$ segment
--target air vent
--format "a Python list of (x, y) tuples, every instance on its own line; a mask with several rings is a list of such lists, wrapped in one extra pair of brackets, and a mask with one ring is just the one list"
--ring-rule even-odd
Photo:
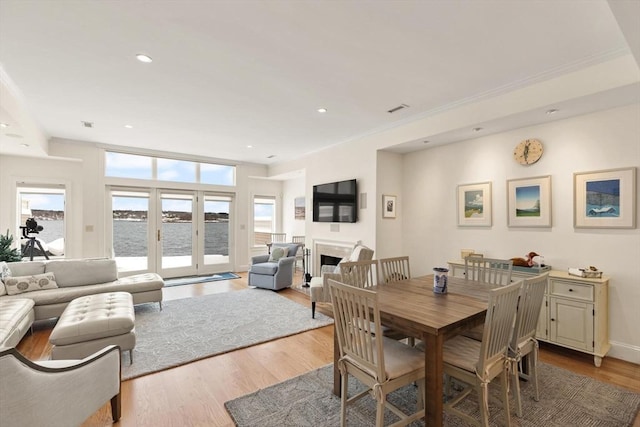
[(389, 110), (388, 109), (388, 113), (394, 113), (401, 110), (409, 107), (409, 105), (403, 104), (400, 105)]
[(92, 128), (93, 126), (93, 122), (83, 121), (81, 122), (84, 127), (88, 128)]
[(275, 155), (270, 155), (266, 157), (269, 159), (274, 158), (277, 156)]

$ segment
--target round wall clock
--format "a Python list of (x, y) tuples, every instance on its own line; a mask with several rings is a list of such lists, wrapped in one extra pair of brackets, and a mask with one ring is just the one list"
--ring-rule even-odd
[(514, 150), (514, 159), (519, 163), (523, 165), (529, 165), (534, 163), (538, 161), (541, 157), (543, 153), (543, 148), (542, 144), (539, 140), (535, 139), (526, 139), (517, 145)]

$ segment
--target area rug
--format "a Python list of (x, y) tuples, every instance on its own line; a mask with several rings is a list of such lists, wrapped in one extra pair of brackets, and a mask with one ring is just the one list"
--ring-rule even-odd
[(272, 291), (260, 289), (245, 289), (185, 299), (165, 301), (160, 312), (157, 304), (143, 304), (135, 306), (135, 316), (136, 344), (133, 354), (133, 364), (130, 364), (128, 354), (123, 354), (122, 363), (122, 379), (129, 379), (197, 360), (328, 325), (333, 323), (333, 319), (319, 314), (312, 320), (310, 308), (294, 302)]
[[(551, 365), (539, 363), (540, 402), (533, 401), (533, 385), (528, 382), (522, 382), (523, 418), (517, 418), (514, 411), (515, 403), (511, 400), (512, 424), (522, 426), (566, 427), (571, 426), (609, 427), (631, 426), (640, 406), (640, 394), (594, 380)], [(225, 407), (237, 426), (279, 426), (316, 427), (339, 426), (340, 399), (332, 394), (333, 371), (331, 364), (319, 369), (245, 396), (226, 402)], [(367, 396), (348, 408), (347, 418), (349, 427), (375, 425), (375, 399)], [(413, 385), (402, 388), (388, 396), (389, 401), (407, 412), (414, 412), (417, 388)], [(503, 426), (503, 410), (496, 401), (490, 400), (490, 426)], [(465, 400), (457, 407), (479, 419), (479, 411), (475, 392)], [(455, 416), (444, 413), (444, 426), (468, 426), (466, 422)], [(349, 397), (364, 387), (355, 380), (350, 379)], [(385, 410), (385, 426), (398, 420), (394, 414)], [(499, 385), (489, 387), (491, 394), (498, 396), (500, 392)], [(409, 424), (413, 426), (424, 426), (424, 421)]]
[(169, 279), (164, 280), (164, 286), (167, 287), (177, 286), (215, 281), (237, 279), (241, 277), (234, 273), (228, 272), (219, 273), (209, 276), (199, 276)]

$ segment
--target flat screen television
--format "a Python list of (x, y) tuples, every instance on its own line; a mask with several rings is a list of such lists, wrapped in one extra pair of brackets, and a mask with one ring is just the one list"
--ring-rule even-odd
[(357, 184), (355, 179), (316, 185), (313, 186), (313, 222), (355, 223), (357, 220)]

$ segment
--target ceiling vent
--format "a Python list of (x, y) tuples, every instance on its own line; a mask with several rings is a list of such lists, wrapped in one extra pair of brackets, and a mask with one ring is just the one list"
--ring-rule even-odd
[(400, 105), (389, 110), (388, 109), (388, 113), (394, 113), (401, 110), (409, 107), (409, 105), (404, 104), (400, 104)]
[(269, 159), (271, 159), (276, 157), (276, 155), (270, 155), (266, 157)]
[(83, 121), (81, 122), (84, 127), (88, 128), (92, 128), (93, 126), (93, 122)]

